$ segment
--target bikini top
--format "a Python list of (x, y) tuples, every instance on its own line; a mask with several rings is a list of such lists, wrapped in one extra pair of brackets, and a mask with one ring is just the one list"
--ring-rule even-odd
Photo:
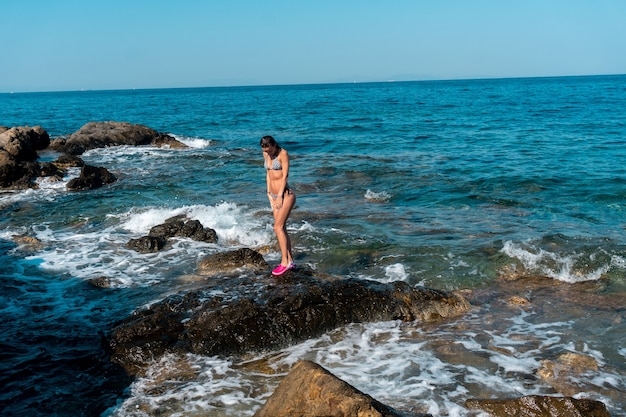
[(269, 170), (282, 170), (282, 166), (279, 160), (278, 161), (278, 156), (272, 160), (271, 164), (267, 162), (269, 161), (266, 159), (264, 163), (266, 169)]

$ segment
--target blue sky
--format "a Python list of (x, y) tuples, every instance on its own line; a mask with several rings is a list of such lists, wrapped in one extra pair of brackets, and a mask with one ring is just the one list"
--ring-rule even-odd
[(621, 0), (295, 0), (19, 0), (2, 0), (0, 7), (0, 92), (187, 87), (416, 80), (616, 74), (626, 74), (626, 1)]

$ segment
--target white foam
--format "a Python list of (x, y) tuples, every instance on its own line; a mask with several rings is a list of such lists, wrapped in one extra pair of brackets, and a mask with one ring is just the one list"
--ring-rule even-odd
[(403, 264), (399, 263), (394, 263), (396, 264), (389, 265), (385, 267), (385, 275), (387, 279), (386, 282), (401, 281), (406, 281), (408, 277), (406, 270)]
[[(614, 262), (599, 266), (595, 269), (590, 271), (582, 271), (576, 267), (576, 263), (582, 255), (580, 254), (559, 254), (554, 252), (550, 252), (542, 248), (536, 248), (531, 240), (524, 245), (508, 241), (506, 241), (501, 250), (505, 254), (520, 261), (524, 268), (528, 271), (544, 275), (557, 280), (569, 283), (575, 283), (598, 280), (611, 269)], [(615, 262), (619, 261), (619, 257), (615, 257)], [(593, 261), (593, 254), (589, 261)]]
[[(104, 276), (110, 278), (114, 286), (148, 285), (189, 273), (189, 265), (194, 265), (203, 257), (226, 248), (241, 247), (251, 247), (267, 244), (273, 236), (264, 223), (245, 207), (226, 202), (213, 206), (196, 205), (173, 208), (162, 208), (152, 207), (137, 209), (118, 215), (109, 215), (107, 225), (102, 229), (95, 229), (88, 225), (83, 228), (54, 231), (45, 225), (33, 226), (34, 235), (42, 242), (44, 249), (31, 255), (28, 259), (40, 263), (40, 268), (70, 275), (79, 278), (88, 279)], [(215, 229), (218, 236), (218, 244), (212, 244), (180, 238), (170, 239), (170, 245), (157, 253), (141, 254), (125, 247), (130, 239), (146, 235), (153, 226), (163, 223), (166, 219), (178, 215), (185, 215), (190, 219), (200, 220), (203, 226)]]
[(177, 140), (192, 148), (199, 149), (203, 149), (211, 146), (212, 142), (211, 140), (202, 138), (194, 137), (182, 136), (170, 133), (168, 134), (173, 137)]
[[(170, 369), (181, 369), (181, 359), (167, 356), (152, 368), (146, 377), (140, 378), (133, 384), (131, 395), (114, 413), (114, 417), (127, 415), (140, 407), (149, 415), (165, 412), (165, 415), (183, 415), (187, 413), (207, 413), (224, 416), (250, 416), (260, 407), (293, 365), (303, 359), (314, 361), (345, 381), (376, 399), (400, 410), (420, 405), (420, 411), (433, 414), (465, 417), (478, 415), (462, 406), (466, 399), (494, 395), (516, 397), (527, 395), (550, 395), (552, 387), (538, 379), (529, 384), (530, 376), (536, 374), (548, 352), (569, 350), (597, 357), (602, 355), (587, 345), (578, 350), (572, 342), (579, 338), (569, 335), (573, 322), (532, 323), (533, 314), (523, 311), (512, 312), (486, 332), (482, 314), (471, 314), (450, 322), (437, 324), (436, 331), (419, 323), (404, 323), (396, 321), (349, 325), (276, 352), (270, 352), (238, 364), (233, 359), (187, 355), (182, 360), (192, 371), (193, 377), (182, 379), (174, 374), (155, 386), (155, 381)], [(618, 390), (624, 390), (623, 378), (618, 371), (600, 370), (579, 376), (585, 384), (598, 386), (596, 398), (610, 405), (610, 399), (600, 395), (604, 387), (611, 386)], [(460, 351), (438, 350), (447, 344), (463, 346)], [(271, 367), (273, 372), (258, 372)], [(626, 355), (626, 349), (620, 348), (620, 354)]]
[(365, 192), (364, 198), (370, 201), (375, 202), (386, 202), (390, 200), (392, 196), (386, 191), (375, 192), (369, 189), (367, 189), (366, 194)]

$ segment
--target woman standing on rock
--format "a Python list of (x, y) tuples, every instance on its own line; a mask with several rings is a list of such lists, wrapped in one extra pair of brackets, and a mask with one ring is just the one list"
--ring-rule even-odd
[(264, 136), (260, 141), (260, 145), (263, 150), (264, 164), (266, 171), (267, 192), (274, 218), (274, 228), (279, 244), (282, 256), (281, 262), (272, 272), (273, 275), (279, 276), (290, 270), (295, 268), (295, 264), (293, 260), (292, 253), (291, 241), (286, 229), (286, 223), (291, 211), (295, 204), (296, 200), (295, 194), (289, 186), (287, 182), (289, 170), (289, 157), (287, 151), (279, 146), (272, 136)]

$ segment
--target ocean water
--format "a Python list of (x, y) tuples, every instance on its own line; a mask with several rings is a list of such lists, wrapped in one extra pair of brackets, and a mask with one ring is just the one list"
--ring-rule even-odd
[[(506, 398), (532, 394), (565, 395), (602, 400), (614, 417), (626, 415), (626, 111), (626, 76), (579, 77), (251, 87), (0, 94), (0, 126), (42, 125), (53, 138), (70, 134), (88, 122), (112, 120), (143, 124), (178, 138), (190, 147), (180, 150), (145, 147), (114, 147), (89, 151), (82, 158), (89, 164), (108, 167), (119, 178), (115, 184), (93, 191), (69, 193), (64, 185), (79, 172), (72, 169), (60, 183), (41, 179), (36, 190), (0, 192), (0, 408), (2, 415), (55, 416), (251, 416), (261, 406), (293, 364), (301, 358), (316, 361), (357, 388), (398, 409), (429, 412), (437, 416), (474, 416), (463, 405), (467, 398)], [(149, 304), (203, 281), (195, 274), (198, 261), (209, 254), (244, 247), (275, 247), (258, 139), (271, 133), (291, 155), (290, 182), (299, 198), (288, 225), (298, 263), (329, 274), (388, 282), (395, 280), (447, 290), (463, 290), (474, 309), (463, 317), (432, 324), (389, 322), (350, 325), (283, 350), (241, 357), (166, 356), (139, 379), (130, 379), (109, 363), (101, 342), (116, 321)], [(180, 239), (158, 254), (139, 254), (124, 247), (128, 240), (147, 234), (151, 227), (182, 213), (218, 231), (217, 245)], [(556, 363), (568, 353), (590, 358), (595, 366), (560, 375), (558, 387), (541, 375), (547, 363)], [(95, 288), (88, 280), (103, 276), (110, 278), (112, 289)], [(37, 237), (38, 244), (15, 243), (16, 234)], [(264, 256), (272, 264), (280, 258), (275, 248)], [(513, 296), (527, 298), (528, 304), (506, 302)], [(55, 160), (56, 154), (43, 151), (40, 160)]]

